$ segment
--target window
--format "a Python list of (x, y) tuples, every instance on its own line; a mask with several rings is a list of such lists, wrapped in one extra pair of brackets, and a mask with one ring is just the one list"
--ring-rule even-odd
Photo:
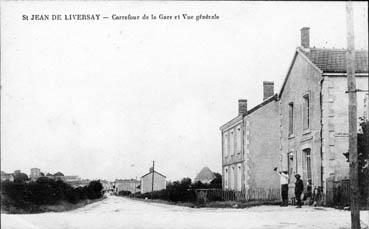
[(239, 126), (237, 129), (237, 154), (240, 154), (241, 152), (242, 146), (241, 148), (242, 144), (242, 140), (241, 129)]
[(303, 96), (303, 130), (305, 130), (309, 129), (310, 125), (310, 107), (309, 94), (307, 94)]
[(309, 149), (305, 149), (304, 151), (305, 155), (306, 171), (307, 179), (311, 179), (312, 177), (311, 162), (311, 150)]
[(227, 145), (229, 145), (228, 140), (228, 134), (224, 134), (224, 141), (223, 139), (224, 143), (224, 150), (223, 148), (224, 152), (224, 156), (228, 156), (229, 150), (228, 151), (229, 146)]
[(293, 118), (294, 110), (294, 105), (291, 101), (291, 103), (289, 103), (289, 110), (288, 108), (289, 112), (288, 116), (289, 118), (289, 136), (293, 135), (294, 129), (294, 125), (293, 121), (294, 122)]
[(235, 147), (234, 140), (235, 140), (234, 137), (234, 132), (233, 129), (230, 133), (230, 154), (233, 155), (234, 155), (234, 145)]

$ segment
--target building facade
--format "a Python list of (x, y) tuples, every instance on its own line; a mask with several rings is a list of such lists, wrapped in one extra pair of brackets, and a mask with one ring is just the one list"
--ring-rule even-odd
[(220, 127), (222, 140), (222, 173), (223, 189), (228, 190), (242, 191), (245, 187), (245, 172), (244, 145), (244, 138), (245, 132), (244, 117), (247, 113), (247, 100), (238, 100), (238, 116), (233, 119)]
[(117, 193), (121, 192), (122, 191), (128, 191), (132, 193), (135, 193), (140, 192), (140, 186), (141, 182), (139, 180), (133, 179), (116, 179), (114, 183), (115, 191)]
[(247, 191), (253, 189), (279, 189), (279, 177), (272, 168), (278, 166), (279, 156), (278, 145), (279, 147), (279, 124), (278, 120), (279, 106), (277, 99), (277, 95), (274, 95), (274, 82), (263, 81), (263, 102), (259, 104), (250, 110), (247, 109), (247, 100), (239, 100), (239, 112), (238, 116), (222, 126), (220, 128), (222, 135), (222, 155), (223, 189), (227, 190), (242, 191)]
[[(277, 100), (277, 95), (273, 95), (273, 89), (268, 88), (272, 92), (270, 97), (264, 97), (264, 101), (249, 111), (248, 112), (244, 119), (246, 133), (245, 138), (244, 150), (245, 154), (245, 186), (246, 190), (254, 189), (271, 190), (269, 189), (280, 190), (279, 176), (273, 169), (278, 166), (279, 156), (279, 119), (278, 115), (279, 111), (279, 103)], [(269, 86), (264, 83), (264, 95)]]
[[(322, 187), (325, 194), (327, 179), (339, 180), (348, 178), (349, 166), (344, 155), (348, 150), (348, 107), (346, 61), (346, 49), (328, 49), (310, 48), (309, 43), (309, 28), (302, 28), (301, 33), (301, 47), (297, 48), (288, 72), (279, 94), (280, 120), (280, 147), (281, 167), (289, 172), (290, 178), (290, 195), (294, 188), (294, 174), (300, 174), (305, 184), (310, 178), (314, 188)], [(363, 90), (368, 90), (368, 51), (356, 51), (356, 78), (357, 86)], [(366, 115), (364, 104), (366, 100), (365, 93), (357, 93), (358, 103), (358, 117)]]
[(141, 177), (141, 193), (145, 193), (153, 191), (157, 191), (161, 190), (166, 189), (166, 177), (151, 168), (149, 172)]

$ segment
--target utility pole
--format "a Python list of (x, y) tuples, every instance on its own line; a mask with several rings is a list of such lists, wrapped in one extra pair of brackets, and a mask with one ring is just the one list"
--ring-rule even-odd
[(155, 161), (153, 161), (152, 172), (152, 186), (151, 199), (153, 199), (154, 184), (154, 173), (155, 169), (154, 171)]
[(349, 132), (349, 159), (350, 173), (349, 171), (350, 180), (351, 218), (351, 229), (360, 229), (360, 217), (359, 200), (358, 173), (358, 164), (357, 141), (357, 95), (355, 75), (355, 50), (354, 41), (353, 18), (353, 13), (352, 2), (350, 1), (346, 3), (346, 23), (347, 29), (347, 52), (346, 56), (347, 62), (347, 76), (348, 102), (348, 110)]

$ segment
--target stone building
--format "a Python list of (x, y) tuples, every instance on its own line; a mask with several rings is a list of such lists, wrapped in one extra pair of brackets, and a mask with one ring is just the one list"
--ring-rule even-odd
[(38, 168), (31, 168), (30, 173), (30, 179), (34, 181), (35, 180), (37, 180), (41, 175), (41, 170)]
[[(280, 138), (280, 159), (282, 168), (289, 171), (290, 179), (290, 189), (292, 194), (294, 186), (294, 174), (299, 173), (306, 184), (307, 178), (312, 180), (313, 187), (322, 187), (326, 193), (326, 182), (328, 178), (336, 180), (348, 178), (349, 166), (344, 155), (348, 150), (348, 107), (346, 61), (346, 50), (340, 49), (310, 48), (309, 28), (301, 28), (301, 47), (297, 48), (279, 94)], [(356, 84), (359, 89), (368, 90), (368, 51), (356, 51)], [(367, 100), (364, 93), (357, 93), (358, 107), (358, 116), (364, 116), (366, 111), (364, 104)]]
[(239, 112), (238, 116), (222, 126), (220, 129), (222, 133), (222, 148), (223, 188), (227, 190), (243, 191), (260, 188), (267, 189), (274, 188), (279, 189), (279, 180), (278, 176), (272, 169), (278, 165), (279, 151), (278, 152), (279, 141), (279, 124), (278, 120), (279, 104), (277, 101), (277, 95), (274, 95), (274, 82), (263, 82), (263, 102), (259, 104), (250, 110), (247, 109), (247, 100), (239, 100)]
[(135, 193), (140, 192), (140, 181), (135, 179), (116, 179), (114, 183), (115, 188), (115, 192), (118, 193), (121, 191), (128, 191), (132, 193)]
[(145, 193), (153, 191), (157, 191), (161, 190), (166, 189), (166, 177), (160, 173), (156, 171), (155, 171), (151, 168), (150, 167), (149, 173), (146, 174), (141, 177), (141, 193)]

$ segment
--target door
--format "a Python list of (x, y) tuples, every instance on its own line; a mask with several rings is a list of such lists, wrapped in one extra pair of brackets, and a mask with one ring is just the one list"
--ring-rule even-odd
[(304, 182), (304, 186), (310, 178), (311, 181), (312, 177), (311, 159), (311, 149), (309, 148), (307, 148), (302, 151), (303, 153), (303, 176), (302, 178)]

